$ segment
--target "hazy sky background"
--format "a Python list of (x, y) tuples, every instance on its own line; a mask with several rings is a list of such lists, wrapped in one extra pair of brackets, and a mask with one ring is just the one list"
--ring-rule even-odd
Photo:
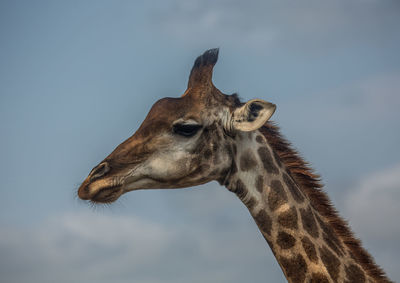
[(225, 93), (238, 92), (243, 99), (262, 98), (277, 104), (277, 111), (273, 118), (281, 127), (284, 134), (321, 175), (331, 199), (375, 258), (394, 281), (400, 281), (400, 128), (400, 2), (387, 0), (285, 1), (225, 1), (221, 0), (129, 1), (4, 1), (0, 2), (0, 210), (0, 282), (41, 282), (141, 282), (285, 282), (282, 272), (244, 205), (232, 194), (215, 182), (194, 189), (141, 191), (129, 193), (113, 206), (93, 209), (75, 198), (76, 189), (93, 167), (136, 130), (155, 100), (167, 96), (180, 96), (185, 90), (190, 69), (196, 57), (209, 48), (220, 47), (220, 58), (214, 73), (214, 84)]

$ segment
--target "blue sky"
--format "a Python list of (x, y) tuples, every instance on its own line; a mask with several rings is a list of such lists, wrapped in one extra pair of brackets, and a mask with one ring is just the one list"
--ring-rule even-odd
[(192, 189), (143, 191), (129, 193), (111, 207), (91, 208), (75, 198), (75, 190), (91, 169), (121, 142), (135, 131), (155, 101), (166, 96), (179, 96), (185, 90), (190, 69), (196, 57), (208, 48), (220, 47), (220, 58), (214, 72), (214, 84), (225, 93), (238, 92), (243, 99), (262, 98), (277, 104), (277, 111), (273, 118), (281, 127), (284, 134), (322, 176), (328, 194), (380, 265), (384, 267), (393, 280), (400, 281), (399, 247), (400, 155), (399, 149), (400, 93), (400, 4), (396, 1), (353, 0), (325, 1), (278, 1), (174, 0), (165, 1), (0, 1), (0, 8), (0, 170), (0, 282), (15, 282), (242, 282), (251, 278), (251, 282), (285, 282), (278, 265), (246, 209), (232, 194), (215, 183)]

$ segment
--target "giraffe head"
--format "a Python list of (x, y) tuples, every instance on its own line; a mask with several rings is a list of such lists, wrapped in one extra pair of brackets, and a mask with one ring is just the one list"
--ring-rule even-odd
[(218, 58), (218, 49), (210, 49), (197, 58), (191, 71), (187, 90), (180, 98), (164, 98), (156, 102), (139, 128), (132, 136), (119, 145), (116, 149), (91, 171), (78, 190), (78, 194), (81, 199), (97, 202), (112, 202), (119, 198), (122, 194), (132, 190), (160, 188), (183, 188), (203, 184), (213, 180), (223, 182), (231, 170), (235, 139), (237, 131), (244, 132), (257, 130), (271, 117), (275, 110), (274, 104), (257, 99), (250, 100), (246, 103), (240, 103), (236, 95), (226, 95), (219, 91), (212, 83), (212, 74), (213, 68)]

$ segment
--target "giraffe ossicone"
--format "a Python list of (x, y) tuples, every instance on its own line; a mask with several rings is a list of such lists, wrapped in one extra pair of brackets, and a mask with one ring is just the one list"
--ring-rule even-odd
[(319, 179), (280, 134), (278, 128), (269, 120), (276, 108), (274, 104), (260, 99), (254, 99), (242, 104), (236, 94), (225, 95), (213, 85), (212, 78), (213, 69), (218, 59), (218, 49), (210, 49), (197, 58), (190, 73), (188, 87), (180, 98), (164, 98), (156, 102), (139, 128), (132, 136), (122, 143), (97, 166), (90, 173), (78, 190), (79, 198), (97, 203), (111, 203), (127, 192), (140, 189), (181, 188), (203, 184), (215, 180), (236, 194), (247, 207), (275, 256), (289, 282), (391, 282), (350, 230), (346, 222), (342, 220), (323, 191)]

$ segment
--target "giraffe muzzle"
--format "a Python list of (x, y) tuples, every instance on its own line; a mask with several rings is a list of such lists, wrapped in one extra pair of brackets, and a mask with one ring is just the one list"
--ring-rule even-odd
[(100, 203), (110, 203), (118, 199), (123, 193), (122, 183), (117, 181), (116, 177), (108, 176), (111, 168), (108, 162), (104, 161), (92, 169), (89, 175), (81, 185), (78, 190), (78, 197), (83, 200), (89, 200), (93, 202)]

